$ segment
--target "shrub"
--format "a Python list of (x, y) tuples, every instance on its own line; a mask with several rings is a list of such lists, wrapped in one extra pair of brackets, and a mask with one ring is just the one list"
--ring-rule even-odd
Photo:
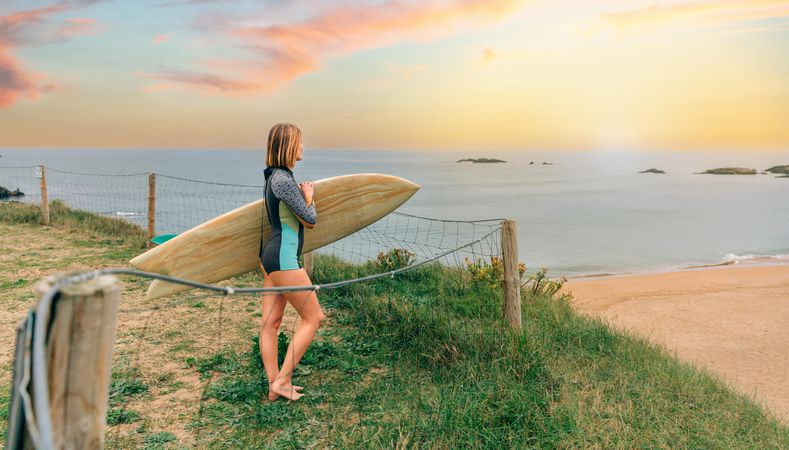
[[(487, 284), (492, 288), (502, 286), (504, 279), (504, 272), (503, 259), (498, 256), (491, 256), (489, 264), (481, 258), (474, 261), (465, 258), (466, 268), (471, 274), (474, 281)], [(521, 288), (527, 290), (530, 294), (537, 295), (544, 295), (552, 298), (568, 279), (563, 276), (557, 280), (549, 279), (546, 274), (547, 270), (544, 266), (536, 273), (529, 276), (524, 280), (524, 276), (526, 269), (525, 263), (520, 262), (518, 266)]]
[[(522, 288), (527, 288), (531, 294), (538, 295), (544, 295), (552, 298), (568, 279), (564, 275), (558, 280), (552, 280), (546, 277), (547, 268), (543, 267), (538, 272), (528, 277), (527, 281), (522, 284)], [(569, 293), (564, 295), (570, 295)]]
[[(466, 265), (466, 269), (471, 273), (473, 280), (479, 282), (487, 284), (493, 288), (501, 286), (504, 281), (504, 272), (503, 259), (498, 256), (490, 256), (490, 265), (482, 259), (471, 261), (468, 257), (464, 258)], [(522, 278), (526, 270), (525, 263), (518, 263), (519, 276), (521, 279), (521, 285), (523, 285)]]
[(394, 248), (386, 252), (380, 251), (377, 256), (377, 264), (385, 270), (394, 270), (409, 266), (416, 260), (416, 254), (406, 249), (400, 248)]

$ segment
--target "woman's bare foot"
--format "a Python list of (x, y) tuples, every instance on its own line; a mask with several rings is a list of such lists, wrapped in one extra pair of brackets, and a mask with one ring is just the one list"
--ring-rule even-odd
[[(278, 389), (273, 388), (272, 384), (270, 382), (269, 387), (268, 399), (271, 401), (275, 400), (282, 395), (291, 400), (295, 400), (299, 398), (303, 395), (299, 391), (304, 388), (301, 386), (289, 384), (287, 385), (280, 385)], [(282, 394), (283, 390), (287, 394)], [(298, 397), (293, 397), (294, 393)]]
[[(273, 401), (280, 397), (280, 395), (272, 391), (270, 385), (269, 387), (268, 400)], [(300, 391), (304, 387), (296, 385), (292, 385), (293, 389), (297, 391)], [(290, 389), (290, 386), (286, 386), (285, 389)]]

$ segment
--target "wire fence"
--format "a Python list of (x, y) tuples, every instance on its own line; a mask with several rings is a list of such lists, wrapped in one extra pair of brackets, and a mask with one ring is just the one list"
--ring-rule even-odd
[(136, 224), (145, 227), (147, 220), (147, 174), (91, 174), (70, 172), (47, 168), (46, 172), (48, 201), (61, 200), (71, 208), (89, 211), (104, 216), (122, 219)]
[[(315, 252), (320, 255), (365, 268), (352, 278), (334, 279), (335, 273), (315, 268), (317, 284), (293, 287), (227, 286), (211, 285), (126, 268), (102, 269), (65, 278), (44, 294), (19, 331), (9, 423), (9, 442), (20, 443), (23, 427), (38, 448), (51, 448), (54, 437), (49, 415), (48, 370), (45, 346), (53, 303), (64, 286), (108, 274), (135, 276), (184, 284), (225, 297), (255, 294), (270, 295), (296, 295), (302, 304), (319, 292), (336, 292), (347, 310), (367, 327), (381, 327), (380, 311), (373, 313), (369, 304), (347, 303), (359, 295), (342, 296), (346, 288), (374, 283), (377, 297), (388, 299), (387, 312), (410, 323), (409, 336), (388, 336), (393, 346), (412, 345), (405, 353), (392, 353), (389, 370), (395, 378), (402, 370), (402, 354), (410, 355), (412, 366), (424, 369), (457, 351), (460, 344), (452, 335), (475, 336), (478, 343), (498, 328), (485, 326), (497, 314), (501, 316), (502, 229), (503, 219), (464, 221), (444, 220), (394, 212), (376, 222)], [(145, 226), (147, 222), (148, 173), (104, 175), (68, 172), (47, 168), (46, 173), (49, 200), (61, 200), (69, 206)], [(212, 218), (262, 197), (264, 186), (224, 184), (156, 175), (156, 233), (179, 233)], [(35, 167), (0, 167), (0, 185), (11, 190), (18, 188), (26, 195), (14, 200), (37, 204), (41, 199)], [(467, 302), (455, 301), (444, 291), (481, 283), (491, 286), (484, 297)], [(210, 379), (204, 386), (195, 423), (195, 433), (212, 426), (211, 419), (204, 415), (204, 403), (222, 401), (208, 394), (212, 383)], [(132, 315), (178, 307), (186, 296), (163, 305), (121, 309), (120, 314)], [(384, 280), (407, 275), (415, 290), (406, 295)], [(346, 400), (357, 408), (357, 413), (373, 416), (380, 413), (358, 403), (353, 392), (348, 392)], [(453, 323), (445, 332), (437, 333), (433, 328), (440, 323)], [(426, 285), (416, 289), (422, 281), (441, 279), (442, 285)], [(145, 366), (138, 358), (134, 360), (138, 370), (157, 370)], [(148, 332), (149, 313), (138, 335)], [(220, 302), (218, 323), (226, 321)], [(270, 311), (259, 319), (264, 323), (272, 318)], [(191, 443), (203, 442), (203, 436), (192, 436)], [(353, 380), (353, 372), (346, 372), (342, 376)], [(293, 324), (288, 332), (293, 336), (296, 328)]]
[[(379, 253), (395, 248), (404, 248), (413, 254), (416, 262), (426, 260), (443, 251), (460, 247), (499, 226), (504, 219), (491, 219), (471, 221), (457, 221), (420, 217), (395, 211), (369, 226), (322, 249), (316, 253), (332, 254), (353, 263), (362, 263), (376, 258)], [(144, 228), (148, 226), (148, 173), (120, 174), (89, 174), (46, 168), (46, 184), (49, 201), (60, 200), (70, 207), (130, 222)], [(245, 185), (209, 182), (156, 174), (156, 204), (154, 221), (156, 234), (177, 234), (224, 213), (261, 198), (265, 187), (261, 185)], [(38, 166), (24, 167), (0, 167), (0, 187), (6, 187), (9, 191), (19, 189), (25, 194), (21, 197), (9, 197), (0, 201), (18, 201), (28, 203), (41, 203), (40, 179), (37, 175)], [(445, 256), (441, 261), (446, 264), (457, 264), (457, 256), (474, 256), (472, 251), (459, 251), (459, 254)], [(479, 243), (488, 246), (487, 254), (500, 242)], [(477, 253), (482, 253), (482, 248), (476, 248)]]
[(199, 181), (157, 174), (156, 181), (156, 216), (157, 232), (161, 234), (174, 234), (199, 224), (209, 219), (263, 197), (264, 186), (229, 184)]
[[(49, 201), (60, 200), (73, 208), (85, 210), (108, 217), (120, 218), (146, 228), (148, 220), (148, 173), (118, 174), (95, 174), (66, 171), (46, 167), (46, 183)], [(211, 218), (260, 198), (264, 186), (226, 184), (187, 179), (154, 173), (156, 177), (156, 200), (157, 206), (155, 216), (157, 234), (175, 234), (191, 228)], [(41, 199), (40, 178), (37, 174), (37, 166), (21, 167), (0, 167), (0, 186), (11, 190), (20, 189), (25, 196), (0, 199), (7, 201), (19, 201), (27, 203), (39, 203)]]

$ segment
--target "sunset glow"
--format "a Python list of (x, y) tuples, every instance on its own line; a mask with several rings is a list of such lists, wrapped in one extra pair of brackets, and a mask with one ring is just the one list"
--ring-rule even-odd
[(287, 120), (303, 128), (309, 148), (524, 150), (528, 149), (789, 150), (789, 0), (645, 1), (394, 0), (322, 2), (307, 0), (289, 2), (206, 0), (11, 0), (0, 3), (0, 147), (149, 148), (260, 148), (271, 124)]

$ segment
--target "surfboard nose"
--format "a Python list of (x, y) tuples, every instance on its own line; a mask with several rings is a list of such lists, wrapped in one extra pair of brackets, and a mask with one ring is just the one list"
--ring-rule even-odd
[(418, 184), (406, 179), (403, 179), (406, 185), (407, 190), (408, 190), (415, 193), (417, 191), (422, 187)]
[(409, 180), (404, 178), (398, 177), (394, 177), (398, 179), (396, 184), (393, 183), (393, 186), (397, 186), (398, 190), (412, 194), (419, 190), (421, 186), (420, 185)]
[[(389, 190), (389, 194), (392, 198), (396, 198), (400, 204), (404, 203), (409, 199), (420, 189), (420, 185), (404, 178), (392, 175), (386, 176), (389, 178), (385, 184), (384, 190)], [(379, 177), (381, 175), (375, 175)]]

